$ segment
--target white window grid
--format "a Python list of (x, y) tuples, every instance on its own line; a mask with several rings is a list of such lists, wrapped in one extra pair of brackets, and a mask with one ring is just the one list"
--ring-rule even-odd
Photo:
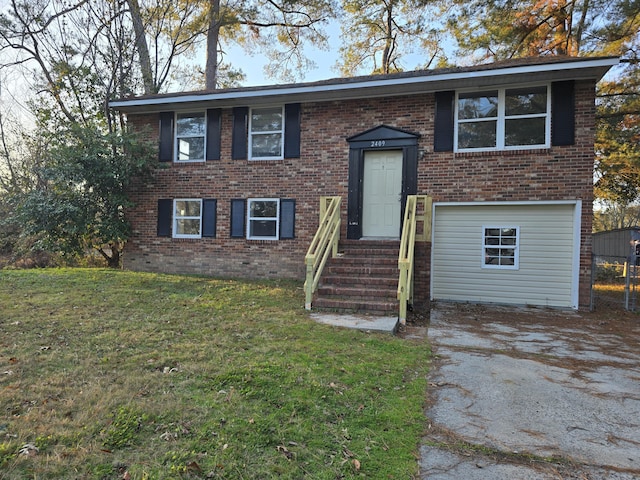
[[(531, 88), (546, 87), (547, 94), (546, 112), (542, 113), (513, 115), (506, 115), (506, 92), (514, 88), (522, 89), (519, 87), (508, 87), (498, 89), (498, 109), (497, 116), (466, 119), (459, 119), (459, 95), (465, 93), (471, 93), (496, 92), (495, 88), (484, 90), (469, 90), (457, 91), (455, 97), (454, 147), (454, 151), (461, 152), (488, 151), (513, 150), (523, 150), (530, 149), (549, 148), (550, 144), (551, 118), (551, 98), (550, 89), (548, 84), (542, 85), (531, 85)], [(506, 121), (514, 119), (526, 119), (529, 118), (545, 118), (545, 141), (543, 144), (523, 145), (505, 146), (505, 135)], [(496, 145), (491, 147), (458, 148), (458, 143), (459, 125), (465, 123), (479, 123), (486, 121), (496, 122)]]
[[(248, 140), (249, 152), (249, 160), (282, 160), (284, 157), (284, 135), (285, 117), (284, 106), (273, 105), (269, 106), (255, 107), (250, 109), (249, 116), (249, 136)], [(252, 120), (254, 111), (264, 109), (279, 108), (281, 108), (281, 115), (282, 120), (280, 129), (276, 130), (262, 131), (253, 133), (253, 129)], [(253, 136), (271, 135), (269, 134), (280, 134), (280, 152), (278, 156), (254, 156), (252, 147), (253, 143)]]
[[(173, 238), (201, 238), (202, 234), (202, 216), (203, 204), (202, 199), (196, 199), (190, 198), (184, 199), (174, 199), (173, 208)], [(198, 234), (182, 234), (178, 233), (178, 222), (181, 220), (199, 220), (199, 230)], [(200, 208), (199, 209), (200, 215), (196, 216), (192, 216), (179, 214), (177, 208), (178, 202), (195, 202), (199, 203)]]
[[(280, 202), (279, 198), (249, 198), (247, 202), (247, 239), (252, 240), (279, 240), (280, 218)], [(251, 207), (254, 202), (276, 202), (276, 217), (253, 217), (251, 214)], [(261, 236), (251, 235), (251, 231), (252, 221), (275, 221), (275, 236)]]
[[(488, 269), (515, 270), (519, 270), (520, 242), (520, 227), (513, 225), (482, 225), (482, 244), (481, 267)], [(487, 265), (486, 260), (489, 256), (488, 251), (489, 249), (494, 250), (514, 250), (513, 261), (514, 259), (514, 265), (488, 264)], [(502, 232), (504, 229), (515, 230), (515, 245), (502, 245)], [(498, 230), (501, 232), (499, 236), (501, 242), (497, 245), (487, 243), (487, 238), (496, 238), (487, 235), (487, 230)], [(503, 258), (500, 252), (497, 257), (491, 256), (499, 259), (512, 257), (506, 255)], [(508, 238), (513, 238), (512, 236), (508, 236)]]
[[(206, 158), (206, 141), (207, 119), (206, 112), (202, 111), (192, 111), (190, 112), (176, 112), (174, 117), (175, 133), (175, 144), (174, 161), (178, 163), (204, 162)], [(203, 134), (198, 136), (190, 135), (180, 135), (178, 132), (178, 118), (181, 116), (194, 116), (197, 115), (202, 116), (204, 124)], [(203, 154), (202, 158), (184, 160), (180, 159), (180, 140), (183, 138), (202, 138), (203, 142)]]

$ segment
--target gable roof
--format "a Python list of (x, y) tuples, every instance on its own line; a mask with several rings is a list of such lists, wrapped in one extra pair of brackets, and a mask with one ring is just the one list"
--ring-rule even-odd
[(201, 108), (220, 108), (244, 105), (264, 105), (272, 103), (314, 102), (415, 94), (464, 88), (477, 88), (525, 83), (588, 79), (599, 80), (610, 68), (618, 63), (618, 57), (576, 57), (547, 56), (509, 60), (483, 65), (403, 72), (385, 75), (375, 75), (333, 79), (313, 82), (236, 88), (142, 96), (109, 101), (109, 107), (125, 112), (153, 112), (192, 108), (195, 102)]

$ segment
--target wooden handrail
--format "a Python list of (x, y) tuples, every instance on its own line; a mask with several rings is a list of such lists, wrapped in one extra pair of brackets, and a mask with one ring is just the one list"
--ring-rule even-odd
[(305, 294), (305, 308), (311, 311), (311, 306), (313, 294), (317, 288), (324, 267), (330, 255), (334, 258), (337, 254), (340, 235), (341, 218), (340, 213), (341, 197), (337, 196), (333, 197), (321, 197), (320, 208), (320, 221), (318, 229), (312, 241), (305, 257), (306, 271), (306, 278), (304, 286)]
[[(431, 211), (432, 201), (431, 197), (424, 195), (408, 195), (406, 203), (398, 262), (399, 274), (397, 297), (399, 301), (399, 320), (401, 325), (406, 325), (407, 303), (413, 303), (413, 292), (414, 260), (415, 242), (420, 241), (424, 242), (431, 241)], [(419, 222), (422, 227), (421, 232), (417, 232)], [(421, 203), (421, 211), (418, 210), (418, 203)]]

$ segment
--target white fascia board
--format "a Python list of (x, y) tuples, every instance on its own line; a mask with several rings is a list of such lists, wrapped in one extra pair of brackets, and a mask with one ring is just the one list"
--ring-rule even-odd
[[(262, 87), (219, 92), (201, 93), (160, 97), (118, 100), (108, 102), (111, 108), (151, 107), (172, 104), (187, 104), (197, 102), (223, 102), (228, 101), (238, 105), (247, 100), (269, 97), (306, 96), (313, 96), (313, 99), (320, 100), (326, 95), (330, 99), (341, 91), (343, 99), (367, 97), (367, 90), (383, 89), (379, 94), (389, 93), (389, 89), (416, 86), (421, 86), (423, 92), (435, 91), (429, 88), (430, 84), (439, 85), (440, 90), (443, 84), (451, 84), (450, 88), (455, 88), (455, 83), (461, 81), (468, 83), (485, 78), (537, 75), (553, 72), (595, 70), (591, 77), (596, 79), (610, 68), (620, 62), (617, 58), (600, 58), (591, 60), (509, 67), (483, 69), (475, 71), (450, 72), (441, 74), (433, 73), (425, 75), (394, 78), (371, 79), (353, 82), (298, 84), (277, 88)], [(412, 92), (399, 90), (397, 95), (410, 93)], [(348, 95), (349, 90), (354, 92), (353, 98)], [(575, 75), (579, 78), (590, 78), (587, 76)]]
[(510, 206), (545, 205), (576, 205), (581, 203), (581, 199), (577, 199), (573, 200), (537, 200), (525, 201), (527, 200), (519, 201), (484, 201), (480, 200), (476, 201), (458, 202), (433, 202), (433, 208), (439, 207), (462, 206)]

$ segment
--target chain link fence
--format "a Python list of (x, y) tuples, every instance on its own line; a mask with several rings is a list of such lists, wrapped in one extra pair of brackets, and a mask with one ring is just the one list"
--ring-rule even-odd
[(640, 299), (638, 293), (638, 278), (640, 274), (640, 256), (593, 255), (592, 262), (591, 301), (591, 310), (618, 309), (622, 308), (633, 311), (640, 309)]

